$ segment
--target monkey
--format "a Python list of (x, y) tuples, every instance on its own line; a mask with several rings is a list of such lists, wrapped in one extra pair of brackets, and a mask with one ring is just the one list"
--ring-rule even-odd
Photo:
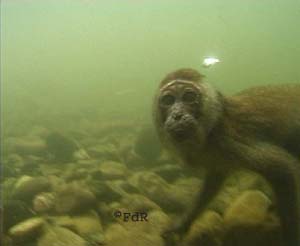
[(215, 196), (230, 173), (238, 169), (247, 169), (258, 173), (268, 181), (273, 189), (276, 199), (276, 206), (281, 223), (282, 231), (282, 236), (286, 246), (300, 246), (300, 208), (299, 204), (300, 154), (300, 84), (258, 86), (244, 90), (234, 95), (226, 96), (204, 80), (204, 76), (194, 69), (188, 68), (182, 68), (169, 74), (161, 81), (154, 100), (153, 113), (154, 123), (161, 141), (166, 147), (181, 158), (183, 162), (190, 166), (198, 169), (202, 167), (207, 171), (203, 187), (199, 193), (192, 209), (182, 219), (180, 223), (176, 223), (162, 235), (167, 246), (174, 246), (188, 230), (196, 216), (204, 211), (207, 205)]

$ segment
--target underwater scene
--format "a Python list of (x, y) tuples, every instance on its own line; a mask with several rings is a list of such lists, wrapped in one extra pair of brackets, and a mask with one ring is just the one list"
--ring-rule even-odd
[(1, 192), (0, 215), (1, 222), (0, 245), (5, 246), (275, 246), (300, 246), (300, 10), (300, 0), (244, 0), (201, 0), (1, 0)]

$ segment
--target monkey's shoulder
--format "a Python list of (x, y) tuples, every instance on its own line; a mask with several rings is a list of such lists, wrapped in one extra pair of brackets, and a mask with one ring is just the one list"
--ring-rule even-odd
[(229, 112), (231, 112), (233, 117), (237, 117), (241, 116), (242, 118), (251, 119), (261, 120), (266, 123), (277, 122), (281, 124), (285, 121), (289, 122), (293, 119), (300, 120), (300, 84), (288, 84), (286, 85), (266, 86), (262, 86), (250, 88), (228, 98), (227, 103), (227, 107)]
[(245, 98), (253, 98), (253, 97), (257, 99), (275, 99), (284, 98), (286, 99), (287, 97), (292, 98), (298, 99), (300, 102), (300, 83), (296, 84), (289, 84), (273, 85), (257, 86), (242, 90), (234, 95), (233, 98), (240, 98), (244, 100), (248, 100)]
[(269, 142), (282, 147), (294, 153), (300, 153), (300, 84), (296, 85), (268, 86), (255, 87), (245, 90), (242, 92), (231, 97), (228, 97), (225, 104), (225, 111), (222, 125), (220, 125), (220, 131), (225, 135), (239, 142), (248, 142), (254, 139)]

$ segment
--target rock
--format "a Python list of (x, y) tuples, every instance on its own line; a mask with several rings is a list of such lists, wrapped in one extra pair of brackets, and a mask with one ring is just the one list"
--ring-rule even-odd
[(30, 218), (34, 216), (33, 212), (25, 202), (18, 200), (4, 200), (3, 203), (3, 231), (5, 232), (14, 225), (20, 222)]
[[(4, 201), (8, 201), (12, 199), (12, 191), (14, 188), (17, 181), (17, 178), (12, 177), (8, 177), (4, 179), (3, 179), (1, 183), (1, 199)], [(0, 170), (3, 171), (5, 170)], [(4, 178), (3, 175), (2, 177)]]
[(66, 171), (66, 173), (61, 176), (68, 182), (73, 181), (74, 181), (87, 178), (89, 174), (89, 170), (86, 168), (80, 168), (75, 165), (70, 169), (71, 170)]
[(88, 245), (93, 245), (91, 246), (95, 245), (96, 246), (101, 245), (105, 245), (106, 240), (105, 237), (104, 233), (102, 232), (95, 232), (97, 233), (89, 234), (83, 238), (85, 238), (85, 239), (88, 243)]
[(246, 190), (260, 190), (264, 192), (267, 196), (273, 200), (274, 199), (274, 195), (271, 187), (269, 183), (260, 175), (256, 173), (250, 171), (244, 170), (240, 170), (242, 171), (238, 171), (232, 175), (231, 176), (226, 183), (230, 186), (230, 185), (235, 186), (242, 192)]
[(225, 211), (240, 194), (241, 193), (239, 189), (236, 185), (232, 186), (226, 185), (225, 186), (213, 200), (208, 206), (208, 208), (217, 212), (221, 214), (224, 214)]
[(128, 150), (120, 150), (122, 151), (121, 154), (123, 159), (127, 166), (130, 170), (141, 170), (141, 167), (145, 167), (145, 166), (149, 165), (146, 161), (136, 154), (134, 152), (131, 148), (126, 149)]
[(129, 245), (124, 244), (124, 241), (130, 237), (129, 232), (121, 225), (117, 223), (113, 223), (115, 224), (112, 224), (106, 229), (105, 234), (106, 242), (105, 240), (105, 245), (108, 246), (121, 246), (119, 245), (126, 246), (132, 246), (132, 241), (131, 244), (127, 244)]
[(38, 237), (42, 231), (43, 228), (45, 224), (45, 222), (43, 218), (33, 218), (26, 220), (16, 225), (9, 229), (9, 234), (12, 238), (13, 240), (18, 241), (23, 241), (32, 239)]
[(139, 189), (140, 192), (153, 201), (166, 211), (174, 213), (179, 213), (186, 209), (191, 203), (197, 192), (200, 188), (201, 181), (196, 178), (183, 178), (177, 182), (172, 185), (168, 183), (162, 178), (153, 172), (147, 171), (145, 172), (138, 172), (132, 175), (128, 180), (129, 183)]
[(110, 182), (105, 181), (91, 180), (93, 181), (88, 181), (88, 182), (90, 189), (99, 201), (106, 202), (111, 202), (120, 200), (122, 196), (122, 194), (120, 194), (119, 190), (116, 190), (115, 187), (112, 186)]
[(148, 196), (148, 195), (153, 196), (159, 191), (165, 193), (165, 191), (169, 191), (170, 189), (170, 185), (162, 178), (153, 172), (149, 171), (142, 171), (134, 173), (132, 176), (131, 175), (128, 179), (128, 183), (135, 187), (141, 192)]
[(224, 225), (223, 218), (217, 213), (213, 211), (208, 210), (198, 217), (192, 225), (188, 233), (185, 237), (183, 241), (184, 245), (195, 246), (199, 245), (204, 246), (221, 246), (222, 238), (224, 231)]
[(73, 221), (72, 217), (68, 215), (63, 215), (59, 216), (49, 216), (48, 219), (51, 224), (52, 225), (53, 225), (66, 228), (72, 231), (77, 234), (78, 234), (78, 232)]
[(92, 192), (87, 188), (80, 186), (80, 184), (76, 183), (73, 183), (64, 185), (57, 191), (56, 196), (56, 201), (55, 208), (56, 212), (60, 213), (61, 214), (76, 214), (88, 211), (96, 207), (97, 202), (96, 198)]
[(85, 159), (83, 160), (77, 160), (77, 162), (80, 166), (84, 167), (88, 168), (86, 167), (91, 167), (91, 168), (95, 166), (99, 163), (99, 160), (95, 159)]
[(24, 174), (36, 175), (40, 175), (41, 173), (39, 168), (40, 164), (43, 160), (43, 158), (33, 155), (27, 155), (25, 156), (24, 157), (24, 163), (22, 167), (20, 169), (21, 173)]
[(29, 136), (27, 137), (14, 139), (13, 150), (17, 153), (23, 155), (43, 155), (45, 152), (46, 148), (46, 144), (44, 140), (38, 137), (34, 136)]
[(53, 245), (62, 246), (88, 246), (87, 242), (81, 237), (73, 232), (65, 228), (56, 226), (48, 226), (45, 232), (38, 240), (37, 246), (55, 246)]
[(152, 210), (159, 210), (160, 208), (157, 204), (146, 197), (142, 195), (136, 194), (132, 194), (124, 197), (121, 201), (122, 207), (123, 207), (129, 210), (127, 211), (138, 212), (148, 212)]
[(41, 163), (39, 166), (39, 171), (42, 173), (40, 174), (47, 177), (55, 175), (57, 176), (60, 176), (62, 173), (61, 166), (57, 165), (57, 163), (52, 163), (46, 162), (48, 163)]
[(85, 237), (89, 235), (93, 235), (99, 233), (103, 233), (103, 230), (101, 222), (99, 217), (95, 211), (90, 211), (90, 212), (83, 214), (75, 216), (69, 217), (71, 216), (59, 216), (51, 217), (50, 219), (57, 225), (63, 227), (65, 227), (80, 235), (81, 236)]
[(65, 185), (65, 180), (61, 177), (56, 176), (58, 175), (49, 174), (47, 177), (53, 188), (52, 189), (53, 191), (58, 190), (64, 185)]
[(105, 225), (113, 221), (113, 211), (109, 205), (105, 202), (99, 202), (97, 205), (97, 211), (99, 215), (101, 218), (103, 225)]
[(283, 245), (281, 234), (279, 219), (270, 212), (271, 201), (262, 191), (253, 190), (251, 191), (246, 191), (236, 199), (230, 207), (225, 211), (224, 218), (226, 229), (223, 245), (230, 246), (234, 243), (235, 245), (252, 246), (252, 245), (261, 246), (269, 245), (276, 246)]
[(11, 154), (6, 158), (8, 159), (5, 159), (3, 164), (14, 167), (14, 168), (18, 168), (23, 167), (24, 163), (24, 161), (23, 157), (17, 154)]
[(2, 234), (0, 240), (0, 245), (3, 246), (16, 246), (16, 242), (15, 244), (12, 239), (8, 235)]
[(164, 178), (167, 182), (171, 183), (178, 179), (179, 178), (183, 177), (184, 173), (184, 171), (182, 167), (178, 165), (174, 164), (166, 164), (161, 166), (160, 166), (153, 169), (152, 171), (159, 175), (160, 177)]
[(89, 160), (90, 158), (90, 157), (86, 150), (82, 148), (79, 149), (73, 153), (73, 156), (76, 161), (85, 160)]
[(74, 153), (79, 150), (78, 144), (72, 139), (63, 134), (59, 132), (51, 132), (46, 138), (46, 145), (48, 153), (50, 153), (54, 159), (55, 160), (59, 162), (70, 162), (74, 160)]
[[(106, 161), (102, 163), (101, 163), (98, 168), (99, 176), (98, 178), (100, 178), (100, 177), (105, 180), (118, 179), (126, 177), (126, 176), (128, 173), (127, 167), (124, 164), (113, 161)], [(97, 176), (92, 174), (93, 178), (94, 177)]]
[(122, 197), (123, 197), (129, 194), (130, 193), (134, 193), (132, 192), (138, 193), (138, 189), (135, 187), (129, 184), (126, 180), (115, 179), (110, 181), (105, 181), (105, 182), (111, 189), (112, 190), (118, 194)]
[(55, 195), (52, 193), (48, 192), (44, 192), (39, 194), (38, 194), (34, 197), (33, 202), (33, 209), (38, 213), (43, 213), (48, 212), (54, 209), (55, 203)]
[(249, 190), (261, 190), (271, 198), (273, 199), (272, 191), (266, 181), (260, 176), (252, 172), (241, 170), (243, 171), (238, 171), (233, 173), (225, 182), (224, 187), (219, 194), (209, 206), (209, 208), (223, 214), (228, 207), (231, 206), (232, 202), (240, 196), (244, 191)]
[(106, 160), (116, 161), (120, 161), (120, 157), (118, 153), (117, 149), (114, 144), (98, 144), (98, 145), (91, 147), (87, 149), (88, 152), (92, 158), (99, 159), (103, 161)]
[(73, 216), (72, 219), (76, 229), (79, 235), (84, 236), (84, 237), (88, 235), (94, 235), (98, 233), (102, 233), (104, 231), (103, 230), (100, 219), (97, 214), (96, 212), (92, 211), (91, 212), (78, 216)]
[(6, 165), (8, 164), (3, 163), (2, 167), (1, 168), (1, 172), (4, 173), (6, 178), (11, 177), (16, 177), (20, 175), (20, 170), (19, 168), (15, 168), (12, 166)]
[(169, 216), (160, 209), (159, 210), (155, 210), (149, 211), (147, 215), (149, 227), (150, 227), (154, 234), (158, 234), (161, 235), (167, 229), (171, 222)]
[(31, 202), (31, 201), (35, 195), (42, 192), (46, 192), (51, 190), (51, 184), (47, 178), (43, 177), (38, 177), (22, 176), (16, 183), (13, 192), (13, 198), (20, 200), (25, 200), (23, 201)]
[(125, 180), (120, 180), (119, 184), (120, 190), (121, 188), (123, 192), (124, 190), (124, 193), (129, 194), (137, 193), (140, 191), (137, 188), (130, 184)]
[(189, 203), (194, 201), (196, 198), (198, 194), (201, 189), (203, 182), (203, 181), (198, 178), (192, 177), (183, 177), (185, 178), (180, 178), (176, 180), (172, 186), (173, 193), (177, 200), (184, 200), (185, 203)]
[(186, 201), (180, 200), (176, 198), (178, 198), (177, 194), (178, 188), (169, 184), (162, 178), (156, 174), (152, 172), (147, 171), (145, 172), (138, 172), (132, 175), (128, 180), (129, 183), (139, 189), (140, 192), (150, 199), (156, 203), (162, 208), (167, 211), (173, 212), (177, 212), (181, 211), (185, 207)]
[(133, 240), (135, 245), (144, 246), (163, 246), (164, 243), (160, 235), (156, 233), (155, 229), (150, 226), (146, 223), (142, 223), (136, 224), (128, 223), (126, 227), (116, 223), (109, 226), (106, 231), (105, 236), (106, 240), (105, 241), (105, 246), (133, 246)]
[(261, 191), (253, 190), (251, 191), (246, 191), (237, 198), (225, 212), (224, 217), (225, 222), (227, 226), (231, 226), (235, 224), (245, 224), (243, 223), (250, 224), (261, 223), (267, 218), (269, 209), (272, 204), (271, 200), (263, 193)]
[(33, 179), (33, 177), (26, 175), (24, 175), (20, 177), (15, 184), (15, 188), (18, 188), (22, 186), (28, 182), (28, 181), (32, 181)]

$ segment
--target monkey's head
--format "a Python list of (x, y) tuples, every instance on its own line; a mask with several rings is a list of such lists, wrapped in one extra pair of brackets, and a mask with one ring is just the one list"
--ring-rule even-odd
[(206, 139), (209, 133), (215, 125), (220, 114), (221, 105), (218, 92), (215, 90), (208, 84), (202, 81), (203, 77), (198, 71), (191, 69), (181, 69), (169, 74), (161, 81), (159, 89), (156, 96), (154, 107), (154, 116), (157, 129), (159, 134), (162, 139), (176, 146), (182, 146), (191, 143), (194, 147), (196, 143), (197, 148), (201, 148), (205, 145)]

